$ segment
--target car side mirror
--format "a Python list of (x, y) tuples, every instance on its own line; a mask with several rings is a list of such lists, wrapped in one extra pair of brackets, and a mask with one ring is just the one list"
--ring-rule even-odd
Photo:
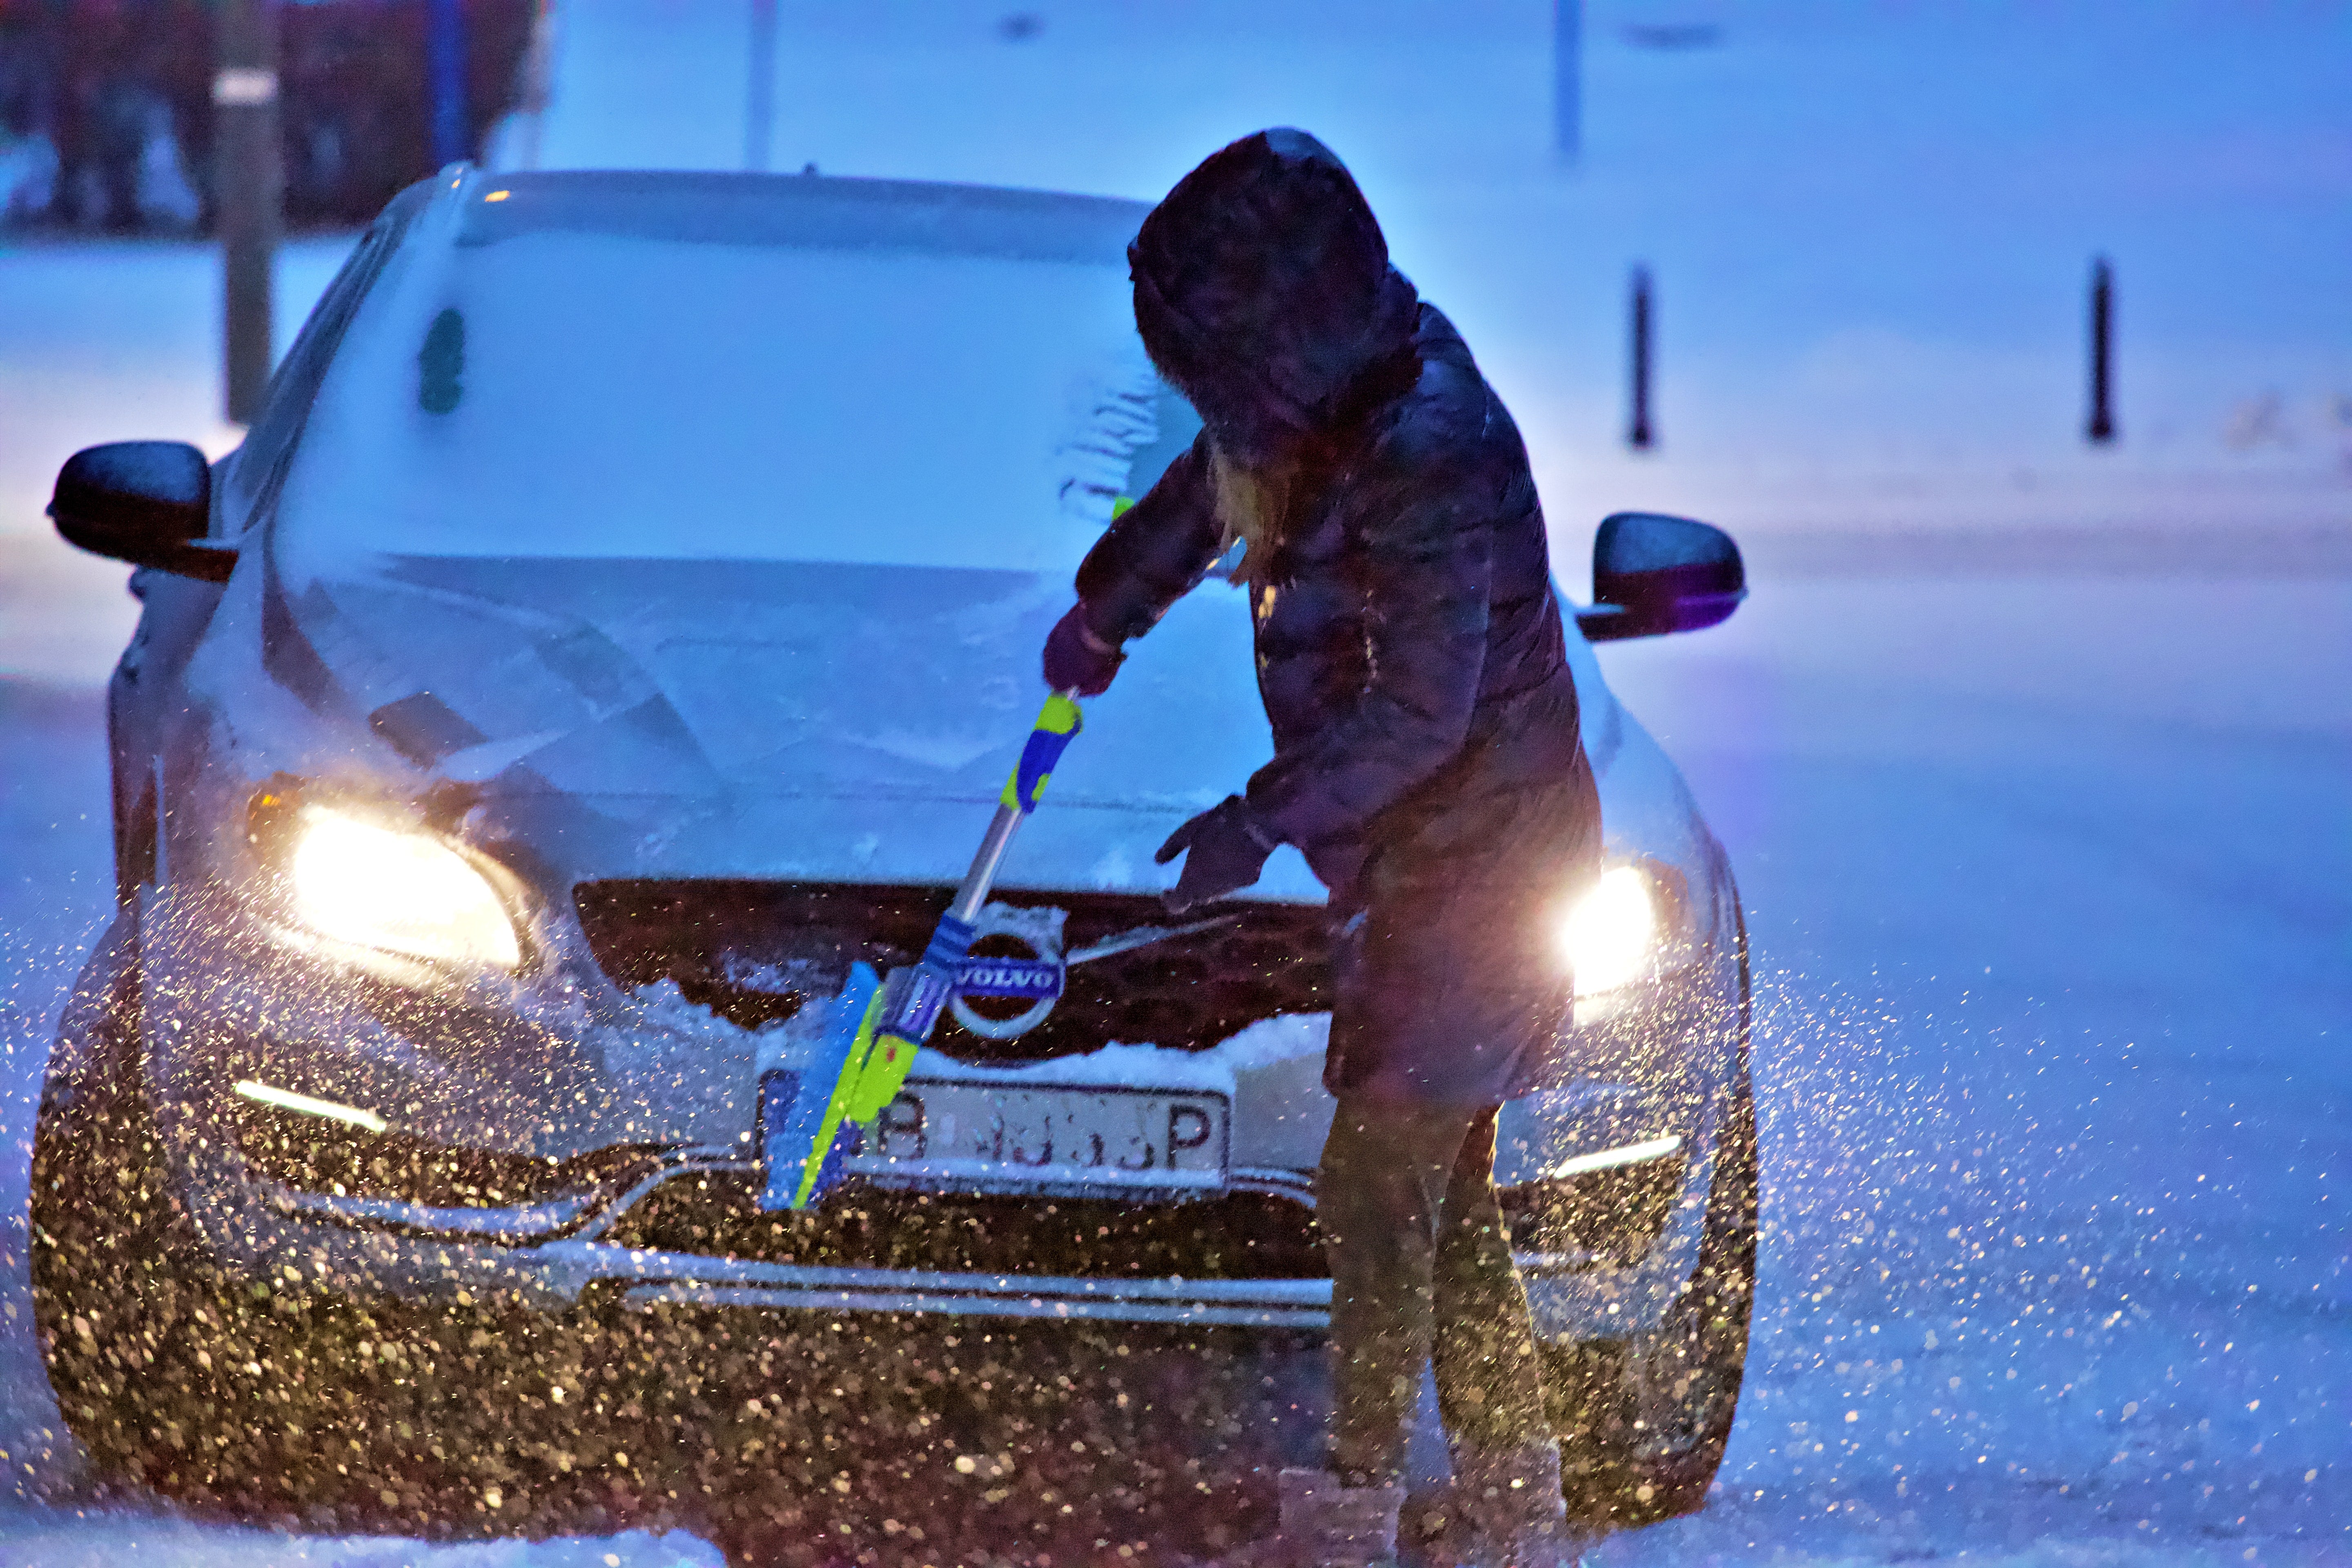
[(178, 441), (115, 442), (83, 449), (69, 458), (59, 472), (48, 511), (61, 537), (76, 547), (101, 555), (213, 583), (226, 583), (237, 557), (236, 549), (205, 543), (211, 480), (210, 466), (198, 447)]
[(1577, 612), (1578, 626), (1589, 641), (1612, 640), (1699, 629), (1725, 621), (1747, 595), (1744, 564), (1738, 546), (1727, 532), (1706, 522), (1662, 514), (1622, 512), (1611, 515), (1601, 522), (1594, 543), (1592, 606)]

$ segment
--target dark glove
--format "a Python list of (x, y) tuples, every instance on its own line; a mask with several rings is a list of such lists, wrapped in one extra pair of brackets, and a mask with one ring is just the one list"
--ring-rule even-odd
[(1254, 884), (1260, 876), (1265, 863), (1280, 842), (1257, 821), (1245, 798), (1236, 794), (1181, 826), (1156, 852), (1155, 861), (1164, 865), (1181, 853), (1188, 854), (1177, 885), (1161, 895), (1164, 906), (1176, 914)]
[(1100, 639), (1087, 622), (1083, 601), (1066, 614), (1051, 631), (1043, 649), (1043, 670), (1047, 686), (1056, 691), (1074, 690), (1081, 697), (1096, 697), (1108, 689), (1125, 657), (1121, 647)]

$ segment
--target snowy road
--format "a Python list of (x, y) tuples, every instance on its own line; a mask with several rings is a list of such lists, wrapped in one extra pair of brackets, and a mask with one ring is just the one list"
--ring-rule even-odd
[(1707, 1515), (1611, 1543), (1602, 1563), (1687, 1563), (1696, 1554), (1882, 1558), (2074, 1548), (2198, 1560), (2288, 1560), (2352, 1545), (2352, 1289), (2344, 1192), (2352, 1068), (2346, 1058), (2352, 704), (2320, 674), (2352, 653), (2352, 584), (1904, 581), (1770, 585), (1718, 641), (1623, 650), (1612, 677), (1680, 757), (1742, 868), (1769, 996), (1759, 1063), (1769, 1215), (1754, 1388)]

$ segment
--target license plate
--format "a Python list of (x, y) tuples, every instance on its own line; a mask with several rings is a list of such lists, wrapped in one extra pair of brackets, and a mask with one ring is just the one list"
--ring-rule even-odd
[(1225, 1096), (1211, 1091), (1089, 1087), (1022, 1087), (910, 1079), (896, 1100), (880, 1113), (845, 1163), (845, 1171), (893, 1187), (1009, 1191), (1045, 1188), (1221, 1188), (1225, 1183), (1231, 1112)]

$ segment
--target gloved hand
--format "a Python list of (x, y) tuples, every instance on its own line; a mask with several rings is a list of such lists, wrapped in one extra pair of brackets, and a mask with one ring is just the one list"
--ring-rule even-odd
[(1181, 826), (1156, 852), (1155, 862), (1165, 865), (1181, 853), (1188, 855), (1176, 887), (1162, 893), (1163, 905), (1174, 914), (1252, 885), (1258, 879), (1265, 863), (1280, 842), (1257, 821), (1244, 795), (1234, 795)]
[(1095, 697), (1108, 689), (1126, 656), (1118, 646), (1103, 641), (1087, 623), (1083, 601), (1067, 612), (1050, 632), (1043, 651), (1043, 670), (1047, 686), (1056, 691), (1074, 690), (1081, 697)]

